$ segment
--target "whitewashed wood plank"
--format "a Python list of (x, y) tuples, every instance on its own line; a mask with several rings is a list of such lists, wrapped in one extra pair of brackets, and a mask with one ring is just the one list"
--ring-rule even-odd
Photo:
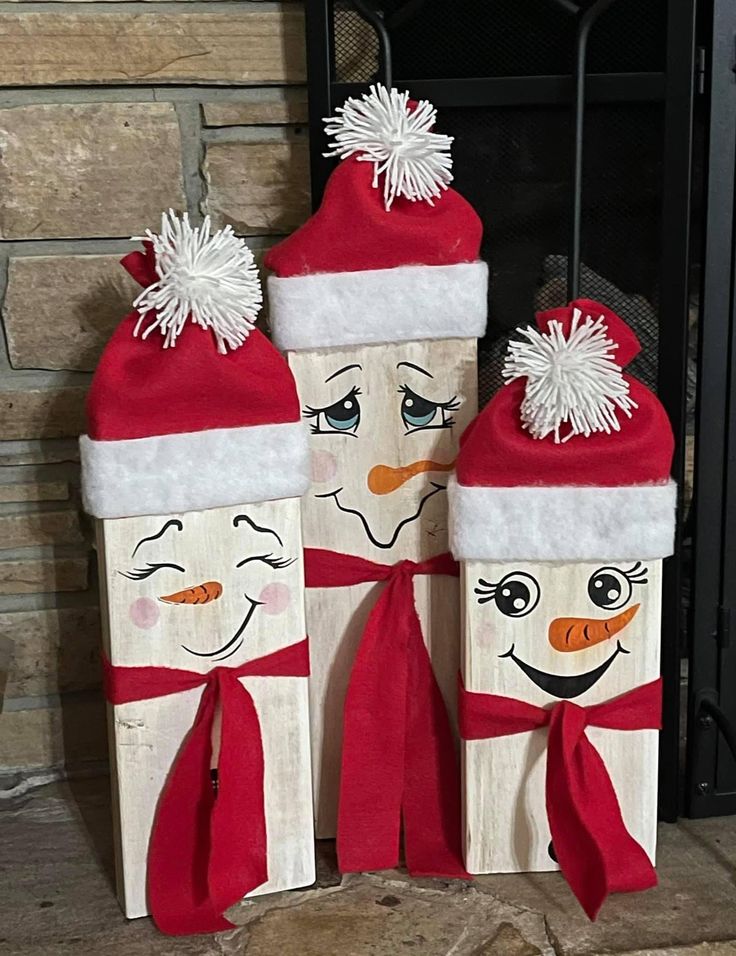
[[(128, 518), (99, 522), (98, 532), (108, 632), (106, 650), (113, 664), (120, 666), (146, 665), (182, 668), (204, 673), (216, 666), (236, 666), (302, 640), (305, 634), (299, 500), (292, 499), (164, 517)], [(240, 680), (252, 695), (260, 720), (265, 760), (265, 795), (269, 880), (249, 896), (311, 884), (314, 879), (314, 859), (307, 680), (294, 677), (248, 677)], [(128, 917), (146, 915), (146, 860), (154, 811), (162, 788), (183, 739), (191, 727), (202, 691), (198, 688), (183, 693), (113, 707), (111, 733), (119, 834), (118, 881), (122, 905)], [(222, 584), (222, 597), (198, 606), (162, 603), (159, 598), (203, 582)], [(160, 570), (141, 581), (124, 576), (158, 561), (181, 565), (186, 573), (169, 568)], [(198, 657), (188, 651), (215, 652), (228, 644), (247, 618), (251, 599), (265, 603), (254, 608), (242, 637), (227, 650), (214, 656)], [(237, 568), (238, 561), (258, 555), (295, 560), (288, 567), (274, 568), (259, 559)], [(134, 549), (143, 538), (156, 535), (173, 516), (183, 527), (171, 526), (163, 535)], [(257, 527), (274, 531), (255, 531), (246, 521), (234, 526), (234, 517), (245, 514)]]
[[(522, 563), (507, 564), (475, 561), (463, 563), (463, 675), (467, 690), (519, 698), (537, 706), (551, 706), (560, 699), (538, 687), (506, 653), (512, 648), (516, 658), (547, 674), (567, 676), (591, 672), (616, 655), (608, 670), (586, 691), (572, 700), (585, 707), (609, 700), (660, 676), (661, 561), (645, 562), (647, 584), (632, 584), (630, 599), (615, 609), (603, 609), (592, 602), (587, 591), (591, 576), (608, 564), (629, 571), (636, 562), (600, 562), (596, 564)], [(559, 868), (548, 852), (551, 840), (545, 805), (547, 729), (522, 734), (462, 743), (465, 864), (471, 873), (542, 871)], [(656, 848), (658, 735), (657, 731), (618, 731), (589, 727), (586, 733), (603, 758), (617, 793), (626, 827), (654, 861)], [(563, 616), (605, 620), (639, 603), (639, 610), (619, 633), (597, 644), (574, 651), (555, 650), (548, 638), (550, 622)], [(538, 605), (525, 616), (515, 619), (503, 614), (494, 600), (481, 604), (475, 590), (483, 580), (497, 585), (513, 571), (533, 576), (540, 590)], [(616, 653), (618, 641), (623, 651)]]
[[(459, 339), (292, 352), (287, 356), (297, 382), (305, 416), (312, 426), (313, 483), (302, 504), (305, 547), (328, 549), (391, 565), (402, 559), (421, 560), (447, 551), (447, 503), (444, 488), (457, 452), (459, 435), (477, 412), (477, 340)], [(312, 676), (309, 687), (317, 836), (323, 838), (335, 836), (343, 703), (351, 667), (364, 623), (383, 585), (367, 584), (341, 589), (310, 589), (307, 593), (307, 622), (312, 652)], [(456, 678), (459, 662), (459, 624), (458, 587), (457, 580), (438, 576), (415, 578), (415, 599), (436, 672), (451, 714), (455, 714)], [(428, 401), (446, 404), (455, 399), (458, 408), (447, 412), (438, 407), (434, 424), (454, 419), (453, 427), (416, 430), (409, 434), (401, 414), (404, 386)], [(374, 466), (405, 467), (425, 459), (443, 467), (419, 472), (389, 493), (377, 494), (376, 471), (372, 475), (373, 492), (367, 482)], [(361, 417), (354, 434), (336, 432), (318, 410), (348, 400), (356, 387)], [(359, 511), (365, 518), (340, 510), (339, 506)], [(410, 363), (425, 369), (428, 375), (401, 363)]]

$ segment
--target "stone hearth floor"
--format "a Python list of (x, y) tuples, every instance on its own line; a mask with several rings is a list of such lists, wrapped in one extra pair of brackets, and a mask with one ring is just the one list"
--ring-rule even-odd
[(644, 894), (609, 898), (597, 923), (589, 924), (559, 874), (480, 877), (471, 884), (409, 879), (401, 870), (341, 879), (335, 870), (333, 845), (327, 841), (319, 844), (318, 880), (315, 887), (240, 904), (229, 913), (237, 928), (215, 936), (173, 939), (159, 935), (149, 919), (126, 921), (119, 910), (112, 886), (113, 862), (108, 778), (102, 777), (48, 785), (0, 802), (0, 955), (95, 956), (227, 956), (412, 956), (601, 956), (612, 953), (646, 956), (655, 952), (688, 956), (736, 956), (736, 817), (660, 825), (659, 887)]

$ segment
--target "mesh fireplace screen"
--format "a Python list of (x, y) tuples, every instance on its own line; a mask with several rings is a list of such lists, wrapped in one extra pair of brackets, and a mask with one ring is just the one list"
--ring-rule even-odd
[[(478, 211), (484, 223), (483, 258), (490, 264), (489, 331), (481, 347), (481, 394), (484, 401), (501, 385), (500, 371), (509, 330), (530, 320), (535, 310), (566, 304), (566, 258), (571, 210), (570, 191), (570, 148), (560, 150), (559, 143), (570, 143), (570, 113), (565, 108), (514, 108), (496, 109), (443, 109), (440, 129), (456, 137), (453, 149), (457, 187)], [(587, 112), (583, 213), (581, 295), (604, 301), (634, 327), (642, 344), (642, 352), (630, 369), (652, 388), (657, 384), (658, 288), (662, 131), (661, 104), (594, 106)]]
[[(551, 0), (423, 0), (385, 0), (380, 6), (386, 13), (392, 41), (392, 50), (396, 76), (405, 79), (494, 76), (551, 75), (569, 72), (574, 50), (574, 33), (571, 16)], [(600, 18), (591, 36), (588, 61), (590, 72), (654, 72), (664, 70), (664, 42), (666, 4), (660, 0), (617, 0)], [(373, 78), (377, 49), (375, 38), (347, 1), (335, 3), (335, 81), (340, 82), (367, 82)]]
[[(485, 230), (483, 256), (491, 267), (488, 334), (481, 344), (480, 365), (481, 401), (485, 402), (501, 383), (500, 371), (510, 330), (533, 319), (533, 311), (566, 303), (566, 261), (572, 209), (571, 173), (573, 144), (570, 107), (516, 105), (512, 107), (442, 107), (437, 128), (456, 137), (453, 148), (455, 185), (479, 211)], [(658, 346), (658, 283), (664, 111), (662, 102), (590, 104), (586, 110), (583, 204), (581, 295), (603, 300), (633, 326), (642, 344), (642, 352), (629, 369), (651, 387), (656, 387)], [(390, 30), (395, 83), (436, 78), (540, 76), (570, 74), (574, 53), (573, 19), (553, 0), (457, 0), (452, 5), (436, 0), (388, 0), (382, 3)], [(587, 70), (592, 73), (658, 72), (665, 68), (666, 3), (662, 0), (616, 0), (597, 22), (591, 34)], [(378, 75), (378, 44), (373, 30), (345, 2), (337, 1), (334, 10), (334, 77), (337, 82), (368, 82)]]

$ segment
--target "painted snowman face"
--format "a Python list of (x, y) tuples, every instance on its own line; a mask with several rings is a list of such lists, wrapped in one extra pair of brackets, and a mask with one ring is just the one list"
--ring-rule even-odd
[(169, 666), (205, 672), (218, 665), (232, 666), (303, 638), (301, 549), (298, 498), (160, 517), (148, 516), (105, 521), (102, 539), (106, 568), (106, 588), (112, 629), (116, 632), (116, 664)]
[(473, 645), (486, 651), (480, 656), (488, 672), (484, 680), (475, 672), (473, 685), (487, 687), (490, 692), (520, 698), (542, 705), (565, 699), (587, 704), (603, 700), (639, 685), (658, 659), (659, 649), (661, 561), (620, 561), (576, 564), (542, 563), (538, 564), (470, 562), (467, 567), (466, 592), (474, 610), (468, 616)]
[(348, 544), (369, 554), (419, 556), (447, 550), (447, 506), (445, 488), (457, 454), (458, 438), (476, 412), (476, 339), (463, 339), (379, 345), (294, 353), (288, 357), (299, 386), (303, 416), (311, 427), (313, 481), (305, 503), (305, 544), (345, 551)]

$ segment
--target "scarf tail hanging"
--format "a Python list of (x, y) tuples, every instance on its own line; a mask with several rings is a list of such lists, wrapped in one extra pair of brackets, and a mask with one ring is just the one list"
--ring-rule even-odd
[(403, 817), (407, 868), (411, 874), (469, 878), (462, 863), (459, 776), (450, 721), (423, 638), (414, 600), (413, 577), (418, 574), (458, 574), (458, 566), (447, 553), (417, 564), (406, 560), (392, 566), (318, 549), (305, 550), (307, 587), (343, 587), (374, 580), (389, 582), (369, 615), (350, 674), (345, 703), (337, 840), (339, 868), (343, 872), (391, 868), (398, 864), (401, 823)]
[[(308, 644), (305, 640), (234, 668), (217, 667), (208, 674), (159, 667), (115, 667), (103, 659), (107, 699), (114, 704), (150, 699), (205, 685), (192, 728), (184, 739), (161, 792), (150, 838), (147, 873), (149, 900), (154, 921), (161, 931), (171, 935), (207, 933), (233, 928), (222, 912), (268, 879), (265, 812), (263, 747), (259, 718), (250, 694), (238, 678), (249, 676), (309, 676)], [(210, 776), (212, 728), (218, 700), (222, 706), (222, 721), (218, 792), (216, 798)]]
[(656, 872), (646, 852), (627, 830), (613, 785), (602, 758), (585, 733), (586, 726), (593, 725), (621, 731), (659, 728), (661, 724), (661, 678), (605, 703), (585, 708), (564, 700), (548, 710), (512, 698), (466, 691), (461, 679), (459, 705), (461, 736), (465, 739), (490, 739), (549, 726), (546, 781), (546, 803), (551, 835), (561, 870), (589, 918), (595, 919), (606, 897), (612, 892), (633, 892), (649, 888), (657, 884)]

